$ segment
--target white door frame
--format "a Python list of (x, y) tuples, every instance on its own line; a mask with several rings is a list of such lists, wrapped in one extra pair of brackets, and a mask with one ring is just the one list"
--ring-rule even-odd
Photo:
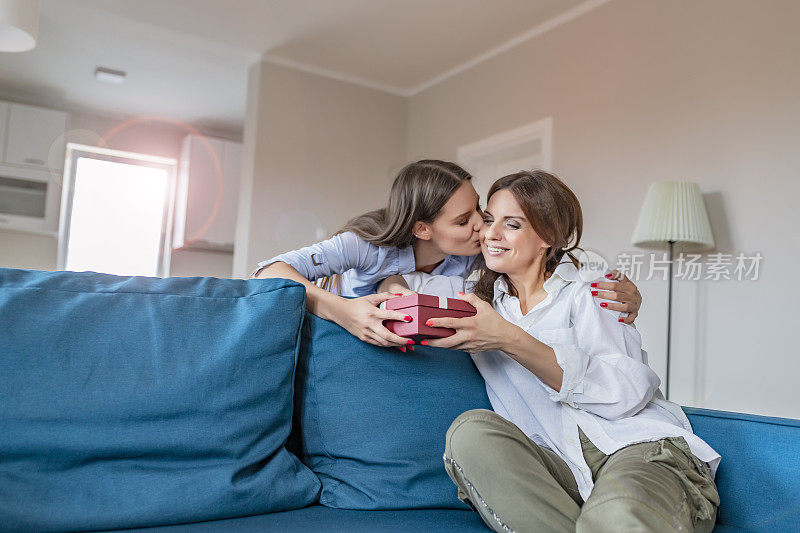
[(486, 156), (495, 152), (515, 147), (532, 141), (541, 140), (543, 157), (546, 166), (543, 170), (552, 170), (552, 136), (553, 120), (551, 116), (538, 121), (459, 147), (457, 156), (460, 163)]
[[(477, 172), (489, 162), (496, 155), (522, 148), (525, 144), (541, 142), (542, 170), (552, 171), (552, 140), (553, 120), (551, 116), (537, 121), (493, 136), (459, 147), (457, 154), (458, 163), (470, 170)], [(501, 176), (494, 176), (493, 180)], [(487, 191), (479, 191), (480, 194)]]

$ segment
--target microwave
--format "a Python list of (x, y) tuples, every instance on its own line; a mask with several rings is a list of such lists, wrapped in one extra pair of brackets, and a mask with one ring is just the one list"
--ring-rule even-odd
[(13, 230), (52, 236), (57, 236), (61, 198), (61, 171), (19, 167), (11, 165), (0, 164), (0, 230)]

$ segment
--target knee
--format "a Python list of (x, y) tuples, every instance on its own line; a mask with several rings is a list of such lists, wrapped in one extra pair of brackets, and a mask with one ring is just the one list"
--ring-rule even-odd
[(465, 423), (470, 423), (474, 421), (478, 421), (498, 416), (500, 416), (490, 410), (484, 409), (472, 409), (462, 413), (452, 422), (448, 431), (448, 434)]
[(474, 409), (461, 414), (451, 424), (446, 434), (445, 455), (452, 459), (460, 462), (469, 460), (469, 458), (486, 451), (487, 447), (486, 439), (491, 437), (492, 431), (496, 429), (499, 421), (506, 421), (492, 411), (481, 409)]
[(585, 532), (640, 531), (681, 530), (684, 517), (680, 509), (675, 509), (675, 516), (669, 516), (660, 510), (636, 498), (624, 496), (618, 496), (596, 503), (586, 502), (576, 523), (576, 531), (580, 533)]
[(473, 409), (460, 414), (451, 424), (447, 432), (446, 437), (448, 441), (453, 439), (457, 433), (460, 441), (465, 437), (472, 436), (476, 433), (480, 433), (493, 423), (495, 418), (501, 418), (497, 414), (492, 411), (484, 409)]

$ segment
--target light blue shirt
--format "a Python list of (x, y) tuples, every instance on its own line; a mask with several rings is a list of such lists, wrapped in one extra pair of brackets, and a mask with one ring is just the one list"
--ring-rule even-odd
[[(378, 284), (391, 275), (409, 273), (415, 271), (415, 260), (412, 246), (401, 248), (380, 246), (369, 243), (350, 231), (333, 236), (327, 240), (296, 250), (287, 252), (260, 263), (251, 276), (264, 267), (275, 262), (283, 262), (289, 264), (304, 277), (311, 281), (336, 274), (341, 274), (341, 296), (359, 297), (375, 293)], [(432, 274), (437, 275), (466, 277), (469, 273), (476, 256), (458, 256), (450, 255), (433, 270)]]

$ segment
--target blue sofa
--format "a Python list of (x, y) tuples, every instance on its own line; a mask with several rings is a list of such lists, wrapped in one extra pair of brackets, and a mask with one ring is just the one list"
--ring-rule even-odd
[[(4, 531), (124, 530), (135, 531), (487, 531), (479, 516), (461, 503), (441, 464), (444, 431), (458, 412), (489, 405), (479, 376), (466, 353), (428, 348), (405, 354), (360, 343), (339, 327), (306, 314), (303, 286), (287, 280), (240, 280), (121, 277), (98, 274), (0, 269), (0, 527)], [(716, 531), (800, 531), (800, 421), (690, 408), (684, 408), (696, 432), (724, 457), (716, 477), (722, 501)]]
[[(752, 531), (791, 532), (800, 530), (800, 420), (785, 419), (686, 407), (686, 412), (696, 433), (702, 437), (724, 457), (716, 476), (721, 501), (715, 533), (725, 533)], [(357, 511), (325, 508), (319, 504), (303, 509), (277, 513), (218, 521), (147, 529), (154, 532), (175, 533), (219, 530), (248, 532), (311, 531), (352, 532), (392, 531), (415, 533), (422, 531), (488, 531), (475, 512), (456, 510)]]

